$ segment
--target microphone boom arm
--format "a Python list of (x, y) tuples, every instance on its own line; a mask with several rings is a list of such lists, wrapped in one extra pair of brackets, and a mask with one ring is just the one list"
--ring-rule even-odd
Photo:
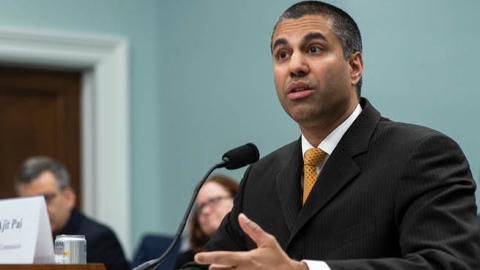
[(230, 170), (239, 168), (249, 164), (255, 162), (259, 159), (259, 153), (257, 147), (252, 143), (248, 143), (244, 145), (230, 150), (223, 155), (221, 162), (213, 166), (205, 175), (195, 188), (194, 193), (188, 205), (187, 211), (186, 211), (174, 238), (166, 250), (162, 254), (160, 257), (147, 261), (136, 267), (132, 270), (152, 270), (162, 264), (167, 257), (173, 250), (175, 246), (178, 242), (181, 236), (189, 216), (192, 208), (200, 189), (213, 171), (218, 168), (225, 168)]
[(216, 169), (225, 167), (228, 161), (222, 161), (211, 168), (197, 185), (194, 191), (194, 193), (188, 205), (187, 211), (186, 211), (179, 227), (174, 238), (168, 247), (165, 251), (160, 257), (153, 259), (149, 260), (134, 268), (131, 270), (153, 270), (162, 263), (173, 250), (175, 246), (178, 242), (182, 234), (187, 221), (196, 198), (200, 189), (213, 171)]

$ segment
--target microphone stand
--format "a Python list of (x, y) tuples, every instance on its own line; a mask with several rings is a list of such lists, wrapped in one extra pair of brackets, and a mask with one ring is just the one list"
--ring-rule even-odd
[(226, 166), (228, 161), (228, 157), (223, 159), (225, 160), (213, 166), (205, 175), (196, 187), (193, 195), (188, 205), (187, 211), (186, 211), (179, 227), (174, 238), (168, 247), (160, 257), (147, 261), (136, 267), (131, 270), (152, 270), (159, 266), (167, 257), (171, 253), (175, 246), (178, 242), (182, 234), (187, 221), (196, 198), (200, 189), (209, 176), (215, 169), (222, 168)]

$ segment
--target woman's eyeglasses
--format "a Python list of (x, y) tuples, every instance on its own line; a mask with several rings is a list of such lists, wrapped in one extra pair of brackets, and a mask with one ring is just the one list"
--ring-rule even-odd
[(207, 200), (206, 202), (196, 205), (195, 210), (197, 213), (201, 214), (206, 207), (216, 207), (219, 203), (221, 201), (225, 199), (229, 199), (232, 197), (226, 196), (217, 196), (219, 197), (214, 197)]

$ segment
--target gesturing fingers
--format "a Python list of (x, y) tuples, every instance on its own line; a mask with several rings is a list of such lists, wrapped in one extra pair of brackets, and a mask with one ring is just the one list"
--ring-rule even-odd
[(257, 247), (259, 247), (267, 245), (271, 242), (273, 237), (262, 229), (260, 226), (248, 218), (247, 218), (245, 214), (241, 213), (238, 218), (239, 224), (242, 229), (257, 245)]
[(238, 267), (234, 266), (228, 266), (222, 265), (214, 264), (209, 266), (209, 270), (228, 270), (235, 269)]
[[(243, 231), (257, 244), (257, 248), (249, 251), (237, 252), (223, 251), (205, 252), (199, 253), (195, 256), (195, 260), (197, 263), (210, 265), (209, 269), (214, 270), (220, 270), (233, 269), (240, 270), (263, 269), (277, 269), (281, 266), (285, 269), (295, 269), (290, 266), (295, 266), (293, 261), (287, 256), (278, 243), (274, 236), (264, 231), (259, 225), (247, 218), (244, 214), (240, 214), (238, 218), (239, 223)], [(297, 269), (303, 269), (303, 265), (302, 268)]]
[(195, 261), (200, 264), (210, 264), (213, 269), (230, 269), (234, 268), (240, 264), (241, 264), (245, 257), (245, 252), (239, 252), (217, 251), (212, 252), (202, 252), (195, 255)]

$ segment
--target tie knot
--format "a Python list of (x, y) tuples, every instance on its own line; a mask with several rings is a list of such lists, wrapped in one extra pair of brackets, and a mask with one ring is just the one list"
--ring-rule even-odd
[(326, 153), (320, 149), (318, 148), (311, 148), (306, 151), (304, 155), (304, 164), (306, 165), (313, 166), (317, 166), (321, 164), (324, 159), (326, 155)]

